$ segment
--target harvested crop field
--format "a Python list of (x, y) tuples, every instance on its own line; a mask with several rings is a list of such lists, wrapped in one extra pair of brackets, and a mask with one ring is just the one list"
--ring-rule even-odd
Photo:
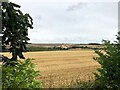
[[(35, 69), (39, 71), (40, 71), (41, 74), (42, 75), (37, 78), (42, 82), (44, 88), (51, 87), (61, 87), (67, 85), (73, 80), (75, 80), (79, 78), (82, 80), (87, 80), (91, 78), (89, 77), (93, 77), (92, 71), (93, 72), (95, 72), (98, 67), (100, 67), (100, 65), (95, 61), (93, 59), (94, 56), (97, 56), (94, 52), (93, 50), (67, 50), (65, 51), (52, 51), (34, 52), (30, 52), (24, 53), (25, 57), (28, 58), (34, 58), (33, 62), (36, 64)], [(5, 53), (3, 54), (9, 56), (10, 56), (9, 54)]]

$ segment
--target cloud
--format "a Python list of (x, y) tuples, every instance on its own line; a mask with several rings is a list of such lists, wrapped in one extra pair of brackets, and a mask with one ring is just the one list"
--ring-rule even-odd
[(78, 9), (80, 9), (86, 7), (87, 4), (82, 2), (80, 2), (74, 5), (72, 5), (65, 10), (69, 11), (72, 11)]
[(29, 30), (29, 36), (31, 40), (30, 42), (34, 42), (38, 43), (45, 42), (53, 42), (51, 43), (58, 42), (75, 42), (79, 43), (79, 42), (83, 43), (92, 42), (101, 42), (102, 39), (109, 39), (113, 41), (115, 38), (115, 34), (117, 34), (118, 26), (118, 16), (117, 3), (111, 2), (88, 3), (82, 2), (82, 3), (78, 1), (76, 2), (67, 2), (63, 1), (60, 3), (55, 1), (53, 2), (48, 1), (44, 2), (37, 0), (36, 2), (30, 0), (29, 2), (25, 1), (15, 1), (20, 3), (22, 11), (24, 12), (31, 13), (29, 14), (33, 17), (34, 23), (34, 28), (33, 30)]

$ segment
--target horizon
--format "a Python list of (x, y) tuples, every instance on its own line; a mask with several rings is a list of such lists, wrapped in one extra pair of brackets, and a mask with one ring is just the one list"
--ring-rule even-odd
[(54, 43), (27, 43), (30, 44), (82, 44), (80, 45), (85, 44), (87, 45), (88, 44), (103, 44), (101, 43), (69, 43), (71, 42), (67, 43), (62, 43), (58, 42), (60, 43), (56, 43), (52, 42)]

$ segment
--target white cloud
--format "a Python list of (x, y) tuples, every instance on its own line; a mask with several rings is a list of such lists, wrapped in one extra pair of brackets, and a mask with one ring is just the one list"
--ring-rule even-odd
[[(53, 0), (52, 1), (54, 2), (51, 2), (47, 0), (44, 0), (47, 2), (45, 2), (42, 0), (31, 1), (31, 0), (28, 2), (27, 0), (22, 2), (22, 0), (14, 1), (17, 2), (21, 5), (21, 8), (24, 13), (25, 12), (30, 13), (34, 20), (34, 30), (29, 30), (29, 36), (31, 40), (31, 42), (35, 42), (39, 43), (44, 42), (75, 42), (79, 43), (94, 42), (101, 42), (102, 39), (107, 39), (114, 40), (115, 38), (115, 34), (117, 34), (118, 22), (118, 16), (117, 3), (115, 2), (111, 2), (87, 3), (82, 2), (81, 4), (79, 1), (70, 2), (64, 1), (63, 1), (59, 3)], [(10, 0), (13, 1), (15, 0)]]

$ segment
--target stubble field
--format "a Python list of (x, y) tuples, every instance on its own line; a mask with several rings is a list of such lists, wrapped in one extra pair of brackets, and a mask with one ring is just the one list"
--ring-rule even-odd
[[(36, 66), (35, 67), (36, 70), (40, 71), (41, 77), (40, 75), (37, 79), (41, 81), (44, 88), (52, 87), (63, 87), (68, 85), (73, 81), (77, 79), (80, 79), (85, 81), (91, 79), (93, 79), (93, 72), (95, 72), (98, 67), (100, 67), (100, 66), (97, 62), (93, 60), (93, 57), (97, 56), (94, 52), (93, 50), (70, 50), (66, 51), (52, 51), (34, 52), (30, 52), (24, 53), (25, 57), (28, 58), (32, 58), (36, 60), (33, 60), (33, 64), (34, 62)], [(3, 54), (10, 57), (10, 55), (9, 53), (5, 53)]]

